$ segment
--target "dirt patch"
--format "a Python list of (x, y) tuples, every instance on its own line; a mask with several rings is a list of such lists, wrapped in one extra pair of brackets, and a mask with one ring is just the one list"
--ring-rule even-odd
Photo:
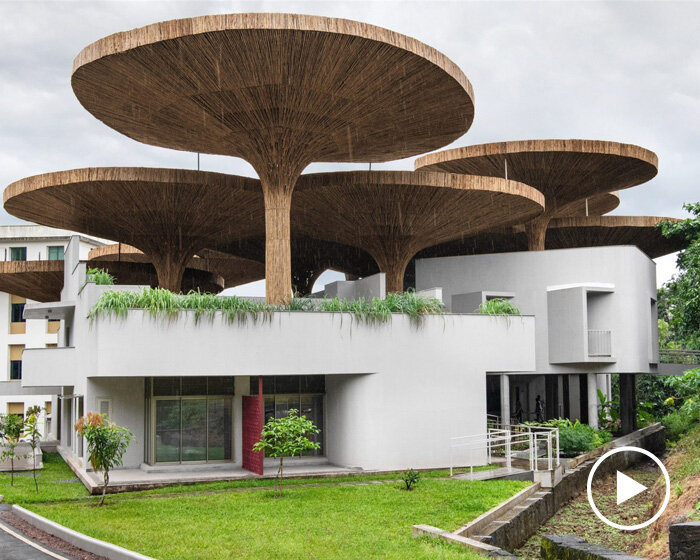
[[(633, 531), (620, 531), (605, 524), (595, 515), (588, 502), (585, 490), (556, 513), (553, 517), (540, 527), (535, 535), (521, 548), (515, 551), (515, 555), (528, 560), (539, 559), (542, 536), (549, 534), (566, 534), (575, 535), (590, 542), (616, 550), (638, 555), (647, 535), (647, 530)], [(653, 502), (649, 492), (644, 492), (620, 505), (616, 506), (616, 474), (595, 478), (593, 487), (594, 500), (600, 511), (611, 520), (624, 525), (631, 525), (647, 520), (653, 508)], [(652, 487), (658, 476), (658, 470), (652, 461), (640, 463), (629, 469), (625, 470), (626, 474), (647, 487)]]
[(105, 558), (82, 550), (58, 538), (38, 529), (20, 518), (16, 515), (10, 512), (0, 512), (0, 519), (14, 528), (25, 537), (35, 541), (45, 547), (58, 553), (62, 553), (78, 560), (108, 560)]

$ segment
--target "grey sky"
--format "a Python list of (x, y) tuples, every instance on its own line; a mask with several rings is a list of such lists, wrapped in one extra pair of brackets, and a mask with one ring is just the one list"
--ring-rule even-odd
[[(106, 35), (162, 20), (206, 14), (247, 11), (280, 11), (344, 17), (382, 26), (416, 38), (442, 51), (462, 68), (475, 88), (476, 116), (471, 130), (452, 145), (532, 138), (590, 138), (635, 143), (657, 152), (660, 163), (659, 175), (649, 183), (622, 193), (622, 203), (615, 213), (682, 216), (681, 203), (700, 199), (697, 179), (700, 174), (700, 55), (700, 2), (636, 2), (382, 2), (32, 2), (0, 2), (0, 187), (28, 175), (71, 168), (102, 165), (196, 167), (196, 155), (148, 146), (129, 139), (103, 125), (82, 108), (69, 87), (72, 59), (84, 46)], [(253, 168), (242, 160), (204, 155), (201, 168), (254, 176)], [(374, 166), (378, 168), (412, 169), (412, 159)], [(349, 165), (314, 164), (306, 171), (353, 168)], [(672, 271), (673, 258), (662, 259), (660, 276), (667, 277)], [(18, 220), (1, 211), (0, 223), (14, 223)]]

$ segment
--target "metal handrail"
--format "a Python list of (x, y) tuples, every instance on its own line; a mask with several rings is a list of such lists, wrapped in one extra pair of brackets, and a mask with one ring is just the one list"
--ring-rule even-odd
[(659, 359), (661, 363), (674, 363), (679, 364), (700, 365), (700, 350), (667, 349), (659, 349)]
[[(511, 467), (514, 447), (526, 446), (527, 455), (529, 460), (530, 470), (539, 471), (539, 461), (538, 450), (541, 444), (545, 448), (548, 470), (552, 470), (555, 459), (557, 467), (560, 463), (559, 454), (559, 432), (557, 427), (516, 425), (503, 429), (491, 428), (484, 434), (474, 434), (463, 436), (452, 437), (450, 448), (450, 476), (453, 475), (455, 450), (459, 448), (464, 449), (481, 451), (485, 449), (487, 453), (487, 464), (491, 464), (495, 450), (502, 448), (504, 453), (507, 468)], [(470, 464), (472, 474), (474, 464)]]

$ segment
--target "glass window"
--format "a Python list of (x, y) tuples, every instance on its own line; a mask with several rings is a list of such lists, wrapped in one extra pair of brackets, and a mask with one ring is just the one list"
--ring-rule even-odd
[(201, 398), (182, 398), (182, 433), (181, 437), (182, 445), (182, 461), (207, 461), (207, 397)]
[(207, 395), (207, 377), (183, 377), (181, 386), (182, 390), (181, 395)]
[(22, 360), (10, 360), (10, 380), (21, 380), (22, 376)]
[(300, 393), (325, 393), (325, 375), (306, 375), (301, 377), (300, 382)]
[(12, 247), (10, 250), (10, 261), (26, 261), (26, 247)]
[(223, 377), (208, 377), (208, 386), (207, 395), (234, 395), (234, 378), (230, 376)]
[(65, 251), (63, 246), (48, 246), (48, 260), (60, 260), (60, 261), (64, 260), (64, 251)]
[(300, 376), (275, 376), (275, 394), (299, 393), (299, 388)]
[(11, 322), (26, 322), (23, 316), (23, 312), (25, 307), (25, 303), (11, 303)]
[(155, 456), (156, 462), (180, 462), (180, 432), (181, 428), (180, 407), (180, 399), (165, 399), (156, 401), (155, 412)]
[(232, 460), (232, 441), (231, 400), (224, 397), (210, 397), (207, 402), (208, 409), (207, 442), (207, 457), (209, 461), (224, 460)]
[(153, 396), (177, 396), (181, 394), (180, 389), (180, 378), (168, 377), (157, 377), (153, 379)]

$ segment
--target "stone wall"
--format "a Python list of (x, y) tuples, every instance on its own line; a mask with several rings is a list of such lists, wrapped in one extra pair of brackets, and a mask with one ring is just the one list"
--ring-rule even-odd
[(548, 535), (543, 538), (541, 550), (541, 560), (645, 560), (643, 558), (616, 551), (597, 545), (591, 544), (580, 538), (572, 535)]
[[(530, 505), (491, 533), (491, 544), (506, 550), (513, 550), (520, 547), (534, 534), (541, 524), (551, 517), (568, 502), (586, 489), (588, 476), (596, 460), (591, 459), (568, 471), (557, 486), (538, 493), (537, 498), (530, 499)], [(665, 448), (665, 430), (661, 424), (654, 424), (615, 441), (615, 446), (634, 446), (644, 448), (660, 456)], [(614, 454), (600, 466), (598, 473), (613, 473), (617, 470), (624, 470), (639, 460), (639, 453), (624, 453)]]
[(670, 528), (669, 541), (669, 545), (671, 560), (696, 560), (700, 558), (700, 522), (691, 522), (672, 525)]

